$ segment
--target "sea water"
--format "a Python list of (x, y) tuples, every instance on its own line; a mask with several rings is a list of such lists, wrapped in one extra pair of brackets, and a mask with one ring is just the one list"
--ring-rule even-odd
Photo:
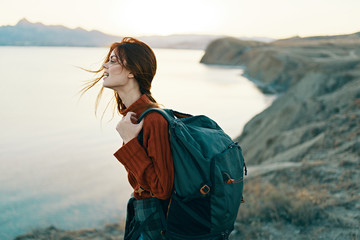
[[(11, 239), (34, 229), (52, 225), (64, 229), (76, 229), (101, 226), (124, 219), (125, 215), (126, 203), (131, 193), (124, 167), (111, 155), (123, 144), (115, 127), (120, 118), (116, 113), (112, 119), (110, 107), (101, 121), (101, 115), (112, 95), (112, 90), (105, 89), (102, 103), (97, 118), (94, 114), (95, 99), (101, 83), (82, 97), (78, 93), (84, 81), (92, 79), (94, 75), (79, 68), (97, 70), (107, 54), (107, 48), (49, 47), (0, 47), (0, 214), (0, 239)], [(152, 92), (155, 99), (165, 107), (192, 114), (205, 114), (212, 118), (233, 138), (240, 135), (245, 123), (258, 113), (270, 105), (274, 97), (263, 95), (252, 82), (242, 76), (243, 69), (217, 66), (209, 66), (199, 63), (204, 52), (200, 50), (155, 49), (158, 62), (158, 69), (152, 85)]]

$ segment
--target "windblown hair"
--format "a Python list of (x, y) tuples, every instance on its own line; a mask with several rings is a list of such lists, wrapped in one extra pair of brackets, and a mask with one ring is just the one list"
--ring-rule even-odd
[[(104, 76), (104, 69), (103, 65), (107, 62), (113, 50), (118, 60), (121, 65), (132, 73), (137, 81), (139, 85), (141, 94), (146, 94), (153, 104), (147, 107), (158, 107), (157, 101), (153, 98), (150, 90), (152, 81), (156, 72), (157, 67), (157, 63), (155, 55), (152, 49), (146, 44), (134, 38), (128, 37), (124, 37), (121, 42), (116, 42), (111, 45), (108, 53), (101, 67), (97, 70), (85, 70), (97, 74), (101, 74), (100, 76), (94, 79), (87, 82), (80, 92), (83, 94), (96, 85)], [(126, 108), (117, 92), (114, 90), (114, 98), (116, 102), (118, 112)], [(104, 87), (102, 86), (100, 90), (96, 99), (95, 110), (97, 110), (99, 103), (101, 99)]]

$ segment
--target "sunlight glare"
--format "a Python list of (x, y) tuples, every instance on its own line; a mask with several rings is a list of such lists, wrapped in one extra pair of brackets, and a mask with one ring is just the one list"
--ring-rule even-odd
[(211, 32), (211, 29), (219, 23), (215, 18), (217, 10), (215, 1), (204, 1), (206, 0), (192, 1), (188, 0), (173, 2), (175, 1), (157, 0), (152, 1), (142, 0), (137, 1), (123, 1), (119, 3), (118, 14), (113, 15), (114, 21), (116, 21), (119, 29), (123, 29), (127, 32), (132, 33), (154, 34), (165, 35), (182, 32), (183, 33), (202, 33)]

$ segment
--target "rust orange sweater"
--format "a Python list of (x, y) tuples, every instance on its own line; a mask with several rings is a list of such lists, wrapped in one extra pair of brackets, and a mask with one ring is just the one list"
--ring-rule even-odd
[[(124, 166), (128, 173), (128, 180), (134, 190), (134, 198), (139, 199), (148, 198), (154, 196), (160, 199), (166, 199), (170, 197), (172, 191), (174, 178), (174, 171), (169, 139), (168, 123), (162, 116), (162, 115), (156, 112), (151, 112), (145, 116), (143, 127), (143, 145), (140, 144), (137, 138), (133, 139), (119, 149), (114, 155)], [(152, 103), (146, 95), (142, 95), (135, 103), (120, 112), (124, 116), (129, 112), (135, 112), (138, 119), (142, 112), (147, 108), (146, 104)]]

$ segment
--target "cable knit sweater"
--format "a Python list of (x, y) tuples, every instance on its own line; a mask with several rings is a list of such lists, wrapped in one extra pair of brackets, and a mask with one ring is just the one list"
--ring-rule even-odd
[[(160, 199), (166, 199), (170, 197), (172, 191), (174, 178), (174, 171), (169, 139), (168, 123), (162, 116), (162, 115), (156, 112), (151, 112), (145, 116), (143, 127), (143, 145), (140, 144), (137, 138), (133, 139), (119, 149), (114, 155), (124, 166), (128, 173), (128, 180), (134, 190), (134, 197), (137, 199), (149, 198), (154, 196)], [(134, 112), (137, 114), (137, 118), (149, 107), (146, 105), (151, 103), (150, 99), (145, 95), (143, 95), (135, 103), (120, 112), (124, 116), (129, 112)]]

